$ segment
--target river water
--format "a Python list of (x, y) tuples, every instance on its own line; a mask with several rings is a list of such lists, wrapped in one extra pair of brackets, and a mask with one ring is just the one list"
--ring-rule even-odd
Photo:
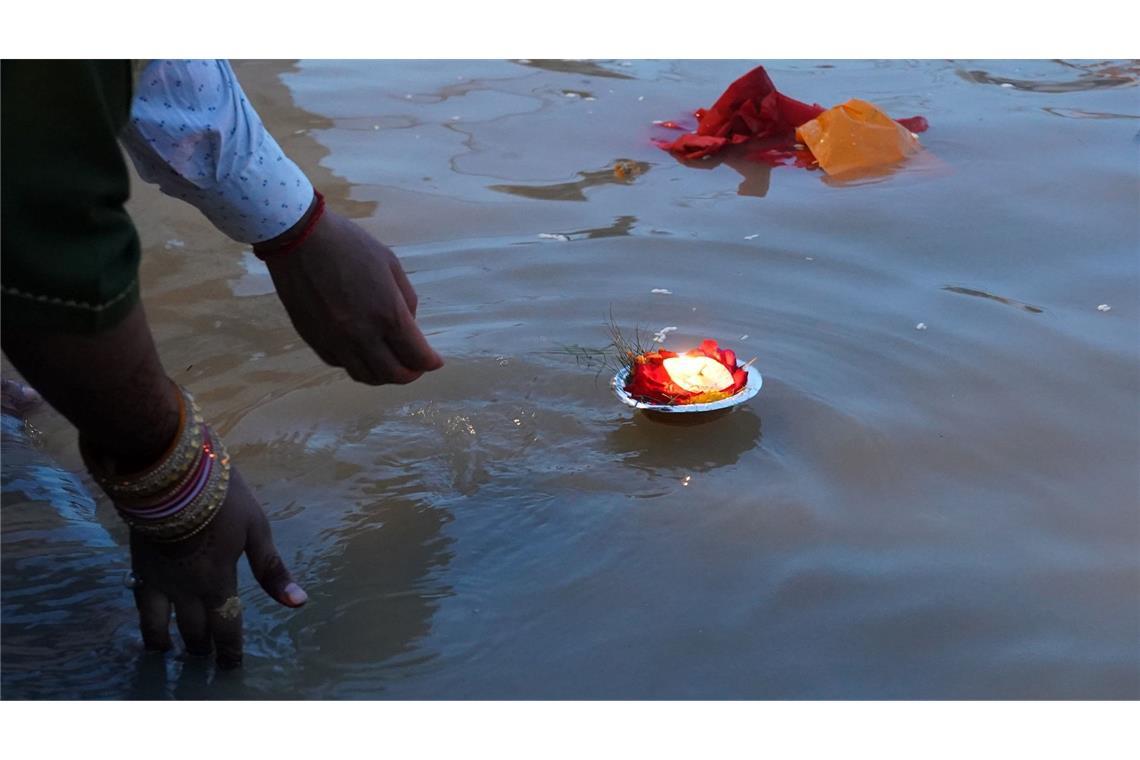
[[(1140, 698), (1140, 67), (1136, 63), (1016, 61), (767, 62), (776, 86), (795, 98), (830, 105), (861, 96), (897, 116), (926, 115), (925, 156), (890, 174), (841, 183), (802, 169), (726, 160), (685, 167), (654, 146), (654, 120), (683, 118), (755, 64), (741, 61), (238, 62), (236, 70), (273, 133), (338, 209), (396, 249), (420, 295), (420, 322), (448, 366), (407, 387), (362, 387), (321, 363), (294, 333), (259, 262), (192, 211), (139, 182), (131, 204), (144, 242), (144, 300), (169, 374), (193, 390), (269, 514), (283, 555), (311, 597), (297, 613), (268, 601), (242, 566), (248, 652), (241, 672), (217, 673), (200, 663), (140, 656), (132, 602), (122, 583), (126, 534), (101, 496), (96, 507), (67, 476), (53, 497), (44, 462), (79, 473), (73, 433), (50, 409), (32, 415), (33, 439), (8, 438), (4, 453), (2, 683), (4, 698)], [(757, 361), (765, 387), (746, 407), (701, 426), (662, 425), (617, 404), (604, 376), (578, 364), (565, 347), (606, 344), (609, 313), (627, 330), (671, 327), (665, 346), (682, 350), (709, 336)]]

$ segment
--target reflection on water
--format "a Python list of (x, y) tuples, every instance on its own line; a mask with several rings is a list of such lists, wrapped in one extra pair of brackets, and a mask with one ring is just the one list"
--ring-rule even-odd
[(1125, 87), (1134, 85), (1140, 77), (1140, 66), (1107, 64), (1097, 65), (1080, 65), (1063, 62), (1057, 62), (1081, 72), (1076, 78), (1031, 80), (995, 75), (983, 70), (969, 70), (959, 69), (956, 73), (965, 80), (976, 83), (1003, 86), (1023, 91), (1042, 93), (1059, 93), (1078, 92), (1106, 88)]
[(612, 184), (623, 185), (632, 184), (637, 177), (649, 171), (650, 163), (617, 158), (611, 167), (599, 170), (578, 173), (581, 179), (573, 182), (559, 183), (547, 185), (517, 185), (503, 184), (489, 185), (488, 189), (521, 197), (539, 200), (566, 201), (586, 201), (587, 197), (584, 191), (589, 188)]
[(576, 240), (586, 240), (603, 238), (627, 236), (631, 234), (637, 222), (637, 217), (629, 215), (616, 217), (611, 224), (605, 226), (554, 233), (543, 233), (540, 237), (566, 242)]
[[(386, 485), (377, 485), (378, 502), (357, 507), (360, 511), (326, 538), (327, 554), (309, 572), (320, 579), (309, 599), (330, 612), (305, 622), (298, 620), (291, 635), (300, 656), (318, 658), (323, 665), (312, 686), (318, 695), (345, 695), (376, 696), (376, 677), (431, 661), (432, 655), (417, 654), (417, 645), (429, 632), (432, 617), (442, 600), (454, 594), (449, 585), (437, 579), (451, 558), (450, 541), (440, 533), (452, 518), (449, 512), (409, 500), (390, 497)], [(364, 683), (353, 683), (358, 676), (364, 676)], [(369, 573), (360, 573), (362, 567), (369, 567)]]
[(730, 167), (743, 178), (737, 188), (737, 195), (763, 198), (768, 194), (771, 178), (772, 166), (768, 164), (748, 157), (748, 154), (758, 149), (753, 145), (747, 146), (730, 146), (718, 153), (704, 160), (687, 161), (674, 156), (678, 163), (689, 168), (711, 170), (724, 165)]
[(513, 63), (553, 72), (619, 79), (633, 79), (631, 75), (612, 70), (596, 62), (581, 60), (551, 59), (515, 59)]
[[(17, 463), (80, 472), (72, 430), (46, 410), (30, 418), (42, 435), (27, 450), (4, 449), (1, 684), (5, 698), (1104, 698), (1140, 698), (1140, 524), (1134, 463), (1140, 456), (1140, 378), (1134, 120), (1058, 115), (1135, 113), (1135, 88), (1104, 82), (1135, 78), (1134, 63), (881, 61), (765, 62), (782, 88), (812, 102), (835, 103), (860, 94), (894, 113), (924, 113), (934, 126), (921, 138), (936, 166), (915, 161), (879, 178), (823, 184), (819, 173), (723, 157), (689, 168), (652, 145), (655, 118), (708, 102), (755, 62), (310, 61), (238, 64), (238, 73), (273, 132), (330, 200), (398, 251), (420, 296), (419, 319), (448, 365), (409, 386), (368, 388), (321, 364), (301, 342), (245, 247), (221, 238), (195, 213), (139, 187), (131, 204), (143, 242), (143, 295), (171, 376), (194, 390), (271, 519), (279, 550), (311, 596), (305, 609), (290, 612), (267, 599), (242, 567), (248, 655), (239, 673), (219, 673), (202, 661), (142, 656), (124, 571), (123, 530), (106, 504), (82, 500), (85, 478), (20, 476)], [(607, 380), (558, 349), (605, 343), (608, 312), (682, 347), (710, 337), (756, 361), (767, 382), (745, 407), (695, 424), (653, 418), (617, 404)], [(957, 70), (1030, 83), (1083, 84), (1054, 91), (985, 86)]]
[(1073, 108), (1062, 108), (1046, 107), (1041, 110), (1047, 113), (1065, 118), (1084, 119), (1140, 119), (1140, 114), (1128, 114), (1097, 112)]
[(754, 449), (759, 445), (762, 433), (760, 417), (748, 409), (730, 410), (730, 414), (698, 421), (662, 420), (661, 417), (682, 417), (703, 415), (649, 415), (639, 413), (613, 430), (607, 437), (607, 445), (625, 465), (657, 473), (661, 471), (678, 472), (685, 471), (706, 472), (737, 463), (743, 454)]
[(956, 286), (945, 286), (942, 290), (958, 294), (993, 300), (1000, 303), (1016, 307), (1032, 313), (1044, 313), (1042, 308), (1023, 303), (1019, 301), (1001, 296), (996, 295), (979, 290)]

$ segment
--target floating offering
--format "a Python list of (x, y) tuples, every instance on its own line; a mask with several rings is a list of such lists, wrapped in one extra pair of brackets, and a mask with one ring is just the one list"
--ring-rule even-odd
[[(923, 117), (917, 116), (895, 122), (874, 105), (856, 99), (832, 109), (802, 102), (778, 92), (762, 65), (733, 82), (711, 108), (696, 110), (697, 129), (671, 140), (657, 139), (656, 144), (684, 161), (708, 157), (730, 146), (754, 141), (757, 149), (747, 154), (748, 159), (778, 165), (791, 158), (801, 167), (818, 165), (829, 173), (835, 173), (832, 167), (872, 168), (899, 161), (919, 149), (913, 134), (925, 131), (929, 126)], [(842, 155), (828, 150), (837, 140), (845, 141)], [(809, 140), (801, 137), (802, 145), (796, 143), (798, 131), (806, 127)], [(684, 129), (675, 122), (660, 122), (658, 126), (673, 129)], [(900, 126), (898, 130), (886, 130), (884, 122)], [(832, 129), (836, 138), (828, 137)]]
[(715, 341), (706, 340), (694, 351), (679, 353), (661, 349), (632, 356), (628, 367), (619, 370), (613, 382), (613, 388), (623, 403), (636, 408), (664, 412), (703, 412), (735, 406), (755, 396), (762, 384), (760, 373), (748, 363), (740, 364), (732, 349), (720, 349)]

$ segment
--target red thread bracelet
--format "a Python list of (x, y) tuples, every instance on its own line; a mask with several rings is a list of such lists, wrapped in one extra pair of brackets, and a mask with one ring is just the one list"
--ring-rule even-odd
[(316, 207), (310, 216), (305, 226), (299, 234), (289, 241), (278, 247), (267, 250), (258, 250), (256, 244), (253, 248), (254, 255), (264, 262), (271, 257), (277, 257), (287, 255), (304, 243), (311, 234), (323, 214), (325, 207), (324, 196), (318, 191), (314, 190), (316, 201)]

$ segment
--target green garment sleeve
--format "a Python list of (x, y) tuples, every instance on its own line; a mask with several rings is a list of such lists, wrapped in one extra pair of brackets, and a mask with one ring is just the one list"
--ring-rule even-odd
[(129, 176), (117, 139), (130, 114), (132, 70), (128, 61), (7, 61), (0, 64), (0, 202), (3, 211), (0, 233), (0, 284), (2, 288), (2, 321), (7, 325), (90, 333), (111, 327), (125, 316), (138, 300), (139, 240), (134, 226), (123, 205), (129, 196)]

